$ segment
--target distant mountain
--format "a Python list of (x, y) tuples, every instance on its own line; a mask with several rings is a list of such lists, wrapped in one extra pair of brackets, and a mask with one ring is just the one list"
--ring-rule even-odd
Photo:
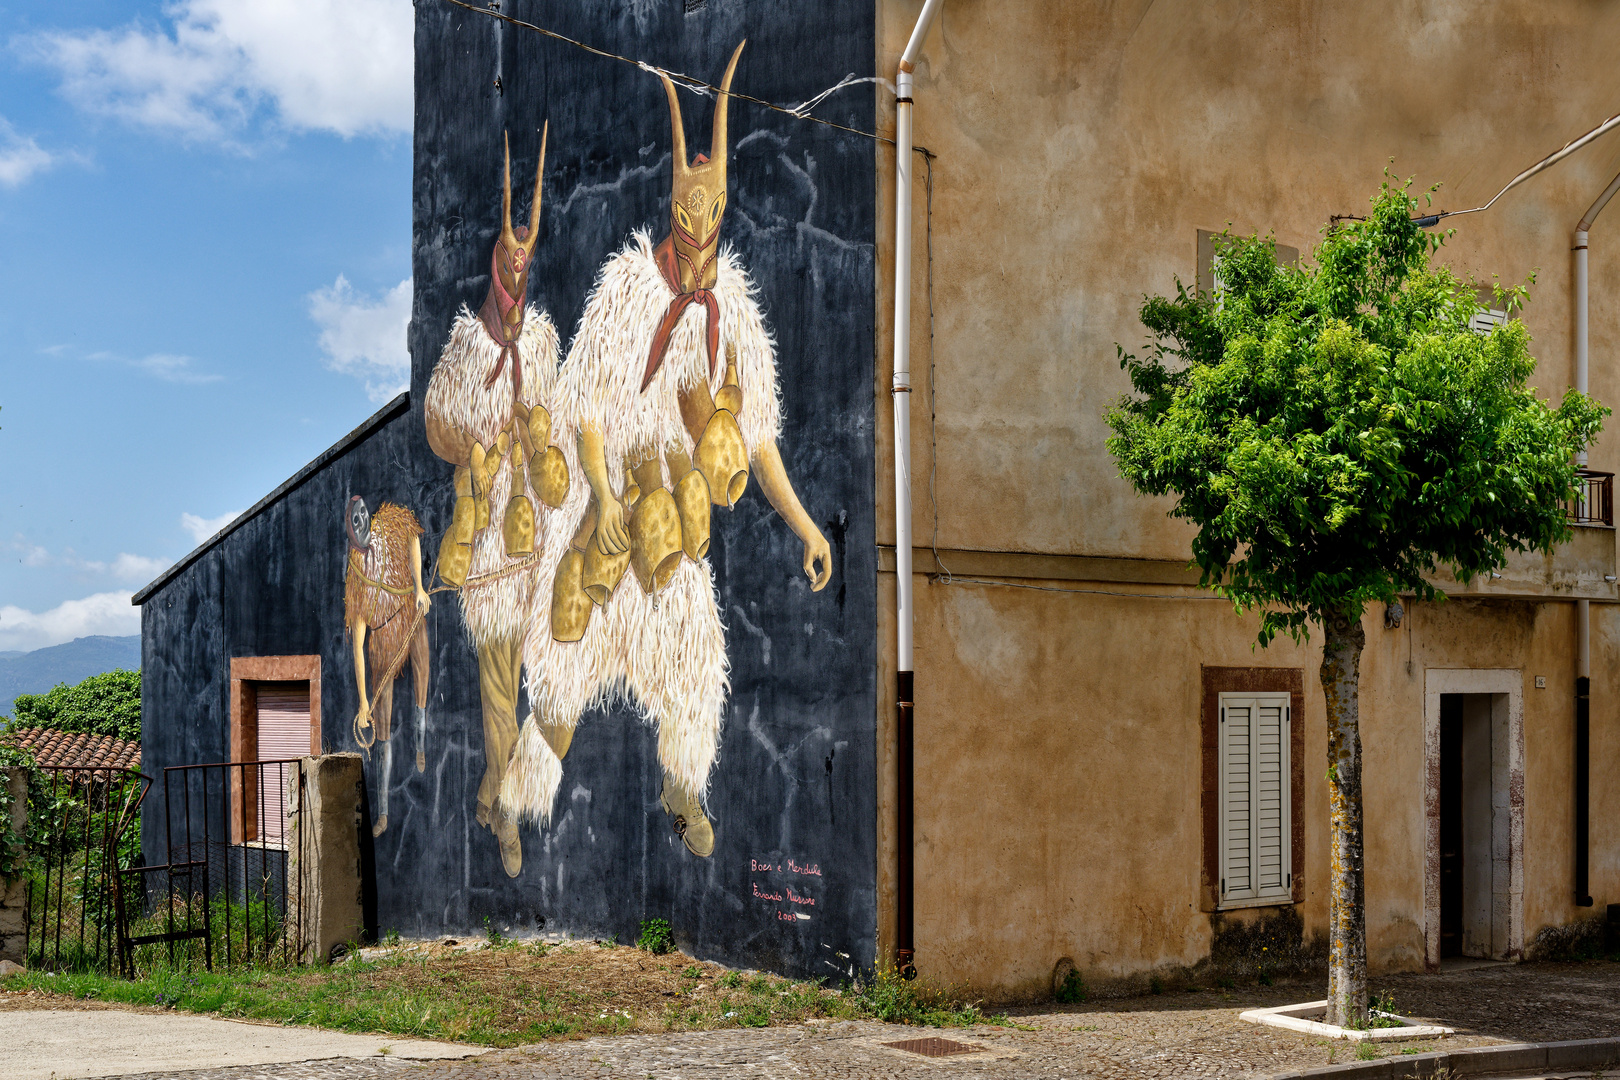
[(27, 652), (0, 652), (0, 716), (10, 716), (13, 700), (17, 695), (44, 693), (59, 683), (74, 684), (90, 676), (121, 668), (134, 670), (140, 668), (141, 642), (138, 635), (117, 637), (97, 636), (78, 638), (71, 642)]

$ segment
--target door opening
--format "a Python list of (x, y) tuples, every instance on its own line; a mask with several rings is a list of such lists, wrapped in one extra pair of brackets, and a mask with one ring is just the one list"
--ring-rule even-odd
[(1463, 846), (1462, 825), (1462, 694), (1443, 694), (1440, 700), (1440, 765), (1439, 788), (1440, 825), (1440, 955), (1442, 959), (1462, 956), (1463, 899), (1462, 892)]
[(1507, 745), (1508, 704), (1506, 694), (1445, 694), (1440, 696), (1439, 845), (1440, 957), (1506, 958), (1510, 951), (1508, 918), (1510, 874), (1508, 846), (1509, 818)]

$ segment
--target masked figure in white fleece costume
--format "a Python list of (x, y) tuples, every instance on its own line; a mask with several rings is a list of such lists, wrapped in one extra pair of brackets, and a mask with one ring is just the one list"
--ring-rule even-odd
[(711, 855), (715, 836), (701, 803), (716, 752), (729, 684), (725, 637), (707, 554), (711, 505), (730, 507), (743, 495), (752, 468), (766, 496), (804, 544), (803, 569), (818, 592), (831, 578), (829, 546), (793, 492), (776, 445), (780, 424), (774, 341), (765, 326), (750, 279), (732, 252), (718, 246), (725, 205), (728, 91), (743, 45), (731, 57), (717, 100), (710, 154), (688, 159), (676, 88), (664, 78), (673, 132), (673, 189), (670, 235), (656, 246), (641, 232), (602, 268), (559, 376), (554, 405), (571, 483), (568, 498), (545, 536), (541, 570), (554, 582), (548, 608), (537, 601), (523, 643), (531, 708), (501, 790), (501, 803), (525, 819), (548, 823), (561, 777), (561, 765), (582, 712), (623, 695), (657, 728), (657, 748), (664, 775), (661, 802), (691, 853)]
[(437, 566), (440, 578), (459, 588), (465, 626), (477, 652), (486, 769), (477, 796), (476, 820), (497, 838), (504, 870), (515, 878), (522, 868), (516, 815), (497, 797), (518, 731), (517, 707), (523, 627), (536, 592), (545, 592), (536, 542), (537, 525), (544, 522), (536, 502), (560, 507), (568, 489), (568, 472), (561, 450), (551, 443), (552, 421), (546, 406), (554, 387), (559, 341), (549, 315), (526, 302), (528, 272), (538, 237), (545, 138), (543, 134), (528, 227), (512, 228), (510, 158), (508, 147), (501, 233), (492, 253), (490, 293), (476, 315), (463, 306), (430, 378), (425, 405), (427, 436), (435, 453), (455, 465), (456, 502), (453, 520), (441, 543)]

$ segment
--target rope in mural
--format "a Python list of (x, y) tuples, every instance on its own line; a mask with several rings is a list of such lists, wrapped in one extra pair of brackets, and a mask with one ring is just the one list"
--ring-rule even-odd
[[(583, 50), (597, 56), (630, 64), (650, 73), (667, 78), (680, 87), (694, 93), (710, 96), (721, 92), (721, 88), (703, 80), (597, 47), (544, 27), (505, 14), (491, 7), (482, 7), (465, 0), (442, 0), (444, 2), (541, 35)], [(797, 106), (786, 106), (731, 89), (725, 91), (730, 98), (749, 102), (783, 114), (877, 141), (893, 145), (893, 138), (810, 115), (810, 111), (833, 93), (849, 86), (869, 82), (880, 83), (893, 90), (889, 83), (880, 77), (856, 77), (851, 75)], [(925, 147), (913, 145), (913, 151), (929, 154)]]

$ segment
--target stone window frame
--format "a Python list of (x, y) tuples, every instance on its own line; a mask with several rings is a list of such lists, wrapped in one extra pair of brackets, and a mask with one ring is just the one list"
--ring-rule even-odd
[[(304, 682), (309, 686), (311, 736), (310, 754), (318, 757), (321, 752), (321, 656), (316, 654), (230, 658), (230, 703), (229, 758), (232, 763), (257, 761), (257, 688), (262, 683)], [(259, 839), (257, 812), (258, 798), (257, 777), (250, 769), (230, 769), (229, 833), (233, 844), (253, 843)]]
[[(1274, 907), (1302, 903), (1305, 883), (1304, 742), (1304, 676), (1302, 668), (1218, 667), (1201, 665), (1201, 692), (1200, 699), (1202, 858), (1199, 910), (1210, 912), (1256, 907)], [(1289, 779), (1291, 899), (1248, 902), (1223, 907), (1220, 901), (1220, 838), (1219, 703), (1221, 694), (1254, 694), (1258, 693), (1289, 693), (1292, 720), (1289, 725)]]

